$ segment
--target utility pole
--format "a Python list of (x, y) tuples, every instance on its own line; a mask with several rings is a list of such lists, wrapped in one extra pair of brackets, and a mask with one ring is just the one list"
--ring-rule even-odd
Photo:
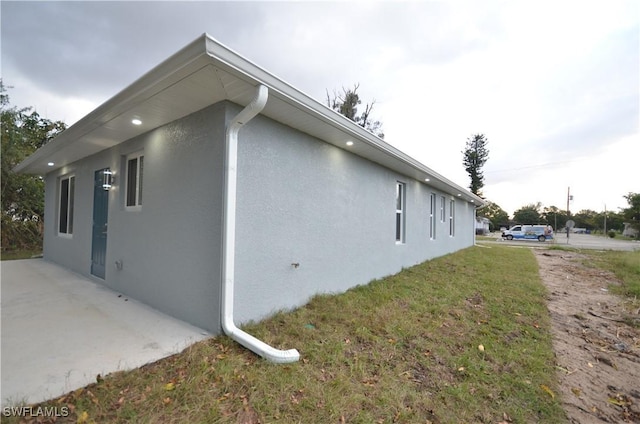
[(570, 219), (570, 187), (568, 187), (567, 194), (567, 222), (566, 226), (567, 238), (567, 245), (569, 242), (569, 235), (570, 231), (569, 227), (568, 222)]
[(604, 206), (604, 235), (606, 238), (607, 234), (607, 214), (606, 203)]

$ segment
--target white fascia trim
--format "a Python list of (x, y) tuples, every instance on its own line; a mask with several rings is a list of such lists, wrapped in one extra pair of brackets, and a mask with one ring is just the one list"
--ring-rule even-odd
[(465, 200), (473, 199), (476, 204), (483, 205), (485, 201), (477, 196), (387, 143), (347, 118), (317, 101), (308, 95), (292, 86), (213, 38), (208, 34), (204, 34), (206, 41), (206, 51), (215, 61), (229, 68), (237, 76), (244, 75), (246, 80), (251, 82), (265, 85), (269, 88), (271, 96), (277, 96), (293, 106), (306, 111), (315, 117), (350, 134), (355, 138), (373, 147), (387, 155), (407, 164), (421, 172), (428, 174), (434, 179), (439, 181), (449, 188), (452, 193), (465, 193)]

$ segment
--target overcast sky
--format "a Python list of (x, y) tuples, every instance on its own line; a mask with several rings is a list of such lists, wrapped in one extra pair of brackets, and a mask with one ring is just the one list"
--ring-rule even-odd
[(489, 139), (490, 158), (485, 166), (484, 195), (511, 214), (520, 207), (534, 202), (566, 208), (568, 186), (574, 198), (570, 209), (617, 210), (628, 205), (622, 195), (640, 191), (640, 81), (640, 1), (565, 1), (476, 1), (344, 2), (1, 2), (1, 76), (14, 106), (33, 106), (42, 116), (72, 124), (204, 32), (324, 104), (325, 92), (360, 83), (359, 93), (365, 101), (376, 100), (373, 116), (383, 122), (386, 141), (463, 187), (470, 185), (460, 154), (468, 137), (481, 132)]

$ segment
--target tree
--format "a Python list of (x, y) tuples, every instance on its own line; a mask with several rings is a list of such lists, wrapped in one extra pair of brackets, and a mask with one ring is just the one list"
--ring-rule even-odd
[(2, 247), (33, 248), (41, 243), (40, 224), (43, 218), (44, 210), (44, 183), (41, 177), (14, 173), (12, 169), (38, 148), (45, 144), (57, 134), (66, 128), (65, 124), (61, 122), (54, 122), (44, 118), (30, 108), (21, 108), (11, 107), (9, 97), (0, 78), (0, 97), (1, 143), (2, 147), (0, 188), (1, 192), (2, 238)]
[(469, 187), (471, 192), (479, 196), (482, 196), (482, 189), (484, 185), (484, 177), (482, 172), (482, 168), (488, 159), (489, 151), (487, 148), (488, 141), (484, 134), (476, 134), (467, 139), (465, 150), (463, 152), (463, 163), (467, 172), (470, 176), (471, 182)]
[(604, 226), (602, 221), (598, 222), (598, 213), (595, 211), (586, 209), (578, 212), (572, 218), (575, 223), (575, 227), (581, 228), (585, 228), (588, 230), (593, 230), (600, 229)]
[(508, 226), (509, 220), (509, 216), (507, 212), (503, 210), (500, 206), (492, 202), (488, 202), (488, 204), (483, 208), (479, 210), (478, 214), (485, 217), (489, 219), (491, 224), (491, 231), (502, 226)]
[(608, 231), (613, 230), (622, 231), (624, 227), (624, 220), (621, 214), (613, 211), (604, 211), (596, 214), (594, 218), (596, 224), (593, 228), (597, 231), (604, 231), (605, 227), (605, 215), (606, 217), (606, 230)]
[[(606, 213), (607, 219), (607, 230), (616, 230), (621, 232), (624, 228), (624, 224), (625, 220), (623, 214), (617, 212), (609, 211)], [(604, 228), (604, 212), (602, 215), (603, 226)]]
[(549, 207), (544, 207), (541, 214), (541, 222), (551, 226), (555, 231), (559, 227), (564, 227), (568, 218), (567, 217), (567, 211), (554, 206)]
[(533, 204), (526, 205), (514, 212), (514, 222), (521, 224), (537, 224), (542, 221), (542, 217), (540, 211), (541, 203)]
[(362, 102), (357, 91), (359, 87), (359, 83), (354, 85), (353, 89), (348, 89), (342, 88), (342, 93), (337, 93), (335, 89), (333, 92), (333, 97), (331, 97), (327, 89), (327, 106), (346, 117), (380, 138), (384, 138), (384, 134), (382, 128), (382, 122), (371, 119), (371, 113), (376, 102), (375, 98), (371, 103), (365, 103), (365, 110), (358, 116), (358, 107)]
[(630, 226), (638, 231), (638, 234), (640, 234), (640, 193), (633, 193), (631, 192), (623, 197), (627, 200), (629, 207), (622, 209), (621, 213), (625, 221), (630, 224)]

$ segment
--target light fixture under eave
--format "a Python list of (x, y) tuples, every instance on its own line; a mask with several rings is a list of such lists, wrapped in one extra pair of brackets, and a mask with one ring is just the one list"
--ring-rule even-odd
[(48, 161), (47, 166), (52, 167), (56, 164), (53, 162), (49, 162)]
[(103, 172), (103, 184), (102, 186), (104, 190), (110, 190), (112, 187), (114, 183), (114, 174), (111, 170), (107, 169), (106, 168)]
[(354, 142), (352, 141), (347, 141), (346, 144), (348, 146), (353, 146), (354, 144)]
[(425, 178), (424, 180), (425, 182), (429, 182), (430, 180), (430, 178)]
[(136, 117), (134, 117), (131, 121), (132, 124), (138, 126), (142, 124), (142, 120), (140, 118)]

